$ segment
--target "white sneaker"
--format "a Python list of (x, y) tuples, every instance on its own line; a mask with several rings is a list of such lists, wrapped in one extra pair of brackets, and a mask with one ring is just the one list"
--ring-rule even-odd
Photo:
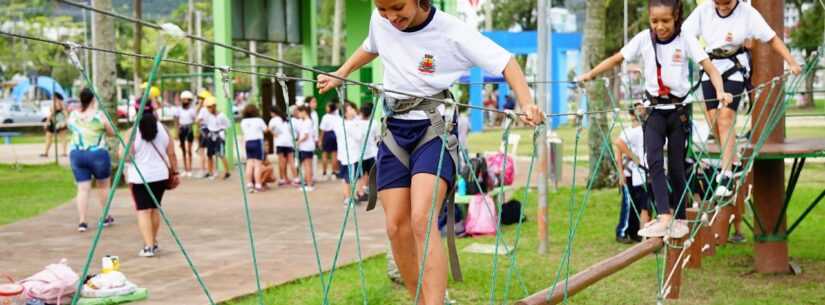
[(717, 181), (718, 185), (713, 195), (717, 197), (724, 198), (729, 197), (733, 195), (733, 178), (725, 174), (721, 174), (717, 176)]
[(144, 247), (138, 254), (139, 257), (153, 257), (155, 254), (153, 247)]
[(665, 222), (657, 218), (652, 224), (646, 225), (644, 229), (639, 230), (638, 235), (645, 237), (663, 237), (667, 236), (673, 238), (679, 238), (683, 237), (688, 234), (689, 230), (687, 226), (682, 222), (684, 221), (676, 220), (669, 222)]
[(298, 191), (303, 191), (310, 192), (314, 191), (314, 187), (312, 186), (305, 186), (297, 188)]

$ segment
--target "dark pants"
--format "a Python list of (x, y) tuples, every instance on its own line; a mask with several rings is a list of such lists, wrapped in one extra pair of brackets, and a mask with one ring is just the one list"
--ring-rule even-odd
[[(671, 209), (676, 209), (685, 190), (686, 178), (685, 172), (686, 144), (686, 127), (689, 123), (689, 107), (675, 110), (667, 110), (653, 109), (644, 124), (644, 144), (647, 155), (655, 207), (658, 214), (671, 214)], [(664, 165), (664, 146), (667, 139), (668, 171), (666, 177)], [(672, 190), (668, 193), (668, 182)], [(684, 210), (684, 205), (678, 210)], [(681, 213), (677, 213), (677, 219)]]
[(650, 211), (649, 202), (646, 185), (632, 186), (632, 179), (627, 177), (625, 187), (619, 187), (621, 198), (621, 205), (619, 219), (616, 229), (616, 237), (622, 238), (627, 237), (635, 239), (639, 237), (637, 233), (641, 227), (640, 216), (643, 210)]

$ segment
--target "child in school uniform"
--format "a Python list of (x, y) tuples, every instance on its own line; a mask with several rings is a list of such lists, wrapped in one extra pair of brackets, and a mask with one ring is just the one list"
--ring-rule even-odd
[(205, 99), (205, 106), (207, 110), (202, 119), (206, 127), (206, 137), (208, 164), (208, 173), (206, 177), (214, 180), (217, 176), (217, 171), (215, 162), (215, 158), (220, 159), (224, 168), (224, 173), (221, 177), (225, 180), (230, 177), (229, 167), (228, 162), (225, 156), (225, 131), (229, 126), (230, 123), (225, 114), (217, 110), (216, 97), (210, 96)]
[[(361, 201), (366, 201), (366, 192), (375, 191), (367, 188), (370, 173), (373, 169), (374, 171), (375, 159), (378, 153), (378, 144), (380, 140), (380, 122), (378, 121), (373, 122), (371, 129), (369, 126), (371, 118), (372, 120), (373, 103), (365, 102), (360, 108), (360, 116), (365, 134), (364, 140), (366, 143), (363, 160), (363, 174), (361, 178), (361, 183), (364, 196), (360, 197)], [(367, 129), (369, 129), (369, 133), (367, 133)]]
[(296, 109), (292, 124), (296, 134), (297, 149), (299, 162), (304, 175), (305, 187), (306, 191), (314, 191), (314, 183), (312, 169), (312, 164), (315, 151), (314, 125), (310, 115), (310, 108), (307, 106), (298, 106)]
[(644, 135), (640, 121), (645, 115), (645, 110), (640, 103), (634, 103), (634, 107), (629, 110), (632, 126), (621, 131), (618, 137), (613, 142), (614, 146), (615, 160), (618, 171), (621, 174), (619, 178), (619, 189), (622, 196), (619, 222), (616, 228), (616, 240), (621, 243), (631, 243), (640, 239), (637, 233), (643, 223), (647, 223), (650, 218), (646, 174), (643, 168), (647, 167), (644, 150)]
[[(428, 224), (428, 216), (433, 204), (433, 189), (438, 186), (435, 210), (439, 211), (455, 179), (455, 159), (451, 156), (455, 151), (454, 121), (448, 126), (444, 124), (445, 105), (429, 100), (413, 100), (409, 95), (386, 92), (384, 98), (387, 133), (383, 136), (376, 159), (377, 191), (385, 213), (387, 233), (391, 241), (394, 255), (409, 294), (415, 297), (419, 279), (422, 282), (420, 304), (443, 304), (447, 285), (447, 260), (436, 223)], [(318, 81), (319, 91), (326, 92), (342, 84), (341, 78), (346, 78), (354, 71), (380, 57), (384, 68), (383, 89), (443, 100), (451, 97), (448, 90), (469, 67), (479, 66), (492, 74), (503, 75), (517, 95), (520, 108), (525, 114), (519, 117), (531, 126), (543, 122), (543, 114), (532, 101), (528, 86), (520, 67), (511, 54), (457, 18), (436, 9), (430, 0), (374, 0), (375, 10), (371, 17), (368, 36), (360, 48), (334, 73), (335, 77), (320, 74)], [(417, 145), (419, 141), (428, 139), (426, 130), (433, 130), (439, 134), (450, 133), (448, 149), (450, 153), (445, 152), (441, 171), (436, 170), (443, 145), (438, 137)], [(401, 109), (396, 105), (414, 103), (413, 109)], [(425, 271), (422, 278), (418, 279), (418, 269), (422, 264)], [(425, 242), (429, 251), (424, 257)], [(437, 234), (426, 234), (432, 230)]]
[(247, 104), (242, 111), (243, 118), (240, 123), (245, 143), (246, 158), (247, 156), (245, 177), (247, 180), (247, 186), (250, 192), (258, 192), (263, 191), (263, 181), (262, 176), (263, 172), (263, 162), (266, 158), (263, 141), (264, 133), (267, 129), (267, 125), (260, 116), (258, 108), (253, 104)]
[(756, 9), (746, 2), (739, 0), (716, 0), (706, 2), (698, 6), (685, 21), (683, 28), (685, 35), (702, 38), (706, 44), (705, 50), (708, 54), (712, 63), (722, 74), (725, 90), (734, 95), (732, 102), (726, 104), (713, 100), (718, 97), (706, 74), (702, 76), (701, 82), (703, 97), (711, 100), (706, 103), (706, 114), (718, 142), (722, 148), (722, 169), (717, 178), (718, 186), (713, 194), (718, 197), (731, 197), (735, 191), (732, 185), (734, 168), (733, 164), (738, 162), (735, 153), (736, 136), (733, 128), (743, 91), (753, 86), (750, 80), (750, 60), (748, 52), (744, 45), (748, 39), (757, 40), (770, 45), (788, 64), (791, 72), (797, 75), (801, 73), (801, 68), (782, 41)]
[(319, 128), (320, 128), (320, 141), (322, 155), (321, 159), (322, 163), (322, 180), (328, 180), (333, 179), (338, 170), (337, 151), (338, 151), (336, 135), (334, 131), (337, 125), (340, 125), (340, 117), (338, 114), (338, 108), (337, 103), (331, 102), (326, 105), (326, 113), (322, 116)]
[(278, 167), (279, 179), (277, 185), (282, 186), (290, 184), (290, 177), (297, 179), (296, 169), (294, 162), (294, 149), (292, 139), (292, 132), (288, 122), (286, 116), (282, 110), (275, 108), (273, 112), (268, 126), (270, 131), (273, 133), (275, 150), (278, 160)]
[[(366, 165), (360, 158), (364, 140), (365, 140), (365, 126), (359, 117), (357, 106), (350, 101), (345, 101), (342, 105), (343, 119), (338, 122), (334, 128), (338, 151), (337, 158), (340, 164), (338, 177), (343, 180), (343, 184), (345, 197), (344, 204), (347, 205), (352, 201), (357, 203), (361, 197), (365, 197), (360, 180), (361, 173)], [(358, 181), (356, 184), (356, 194), (351, 194), (350, 184), (354, 181)]]
[[(625, 59), (632, 60), (640, 56), (644, 66), (645, 86), (647, 103), (651, 109), (643, 126), (646, 157), (649, 167), (657, 218), (639, 231), (639, 235), (646, 237), (658, 237), (669, 236), (677, 238), (688, 234), (687, 225), (673, 220), (673, 211), (682, 200), (686, 182), (685, 166), (686, 136), (686, 128), (690, 128), (689, 114), (691, 108), (681, 105), (691, 86), (688, 79), (689, 67), (688, 59), (698, 62), (709, 76), (718, 96), (723, 103), (729, 103), (732, 98), (730, 94), (723, 91), (723, 82), (717, 69), (713, 66), (695, 38), (681, 34), (683, 8), (680, 0), (650, 0), (648, 4), (650, 28), (639, 33), (616, 54), (607, 59), (577, 79), (584, 81), (591, 80), (598, 75), (620, 64)], [(666, 140), (668, 153), (668, 171), (666, 177), (663, 150)], [(673, 191), (668, 193), (668, 181)]]

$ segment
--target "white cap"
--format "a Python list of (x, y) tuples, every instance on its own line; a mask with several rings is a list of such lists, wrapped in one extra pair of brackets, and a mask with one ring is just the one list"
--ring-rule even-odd
[(180, 98), (183, 99), (188, 99), (192, 100), (194, 99), (194, 95), (191, 91), (185, 90), (182, 93), (181, 91)]

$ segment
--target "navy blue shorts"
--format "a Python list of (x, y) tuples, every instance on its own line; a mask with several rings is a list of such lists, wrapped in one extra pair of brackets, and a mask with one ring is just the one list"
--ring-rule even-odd
[(276, 154), (282, 156), (286, 157), (293, 154), (294, 153), (294, 149), (291, 147), (277, 146), (276, 149)]
[(192, 125), (180, 125), (178, 131), (178, 135), (180, 142), (182, 145), (186, 142), (192, 143), (194, 140), (194, 134), (192, 130)]
[(372, 158), (361, 161), (361, 167), (358, 166), (358, 163), (355, 163), (348, 165), (339, 164), (339, 169), (338, 176), (340, 179), (344, 179), (347, 183), (351, 183), (349, 172), (350, 168), (354, 171), (353, 174), (353, 178), (356, 180), (367, 174), (372, 168), (375, 163), (375, 158)]
[[(410, 169), (406, 168), (382, 142), (379, 147), (376, 163), (377, 175), (377, 191), (394, 188), (409, 188), (411, 184), (411, 179), (414, 174), (427, 173), (441, 177), (449, 186), (453, 184), (455, 176), (455, 164), (448, 151), (444, 152), (441, 171), (437, 174), (438, 163), (443, 144), (441, 138), (435, 138), (422, 146), (410, 155)], [(387, 127), (392, 133), (396, 142), (406, 151), (411, 152), (419, 140), (425, 136), (427, 128), (430, 124), (430, 120), (403, 120), (391, 118), (387, 121)], [(455, 133), (457, 128), (452, 128)]]
[[(745, 83), (740, 81), (736, 81), (724, 80), (723, 85), (724, 91), (733, 95), (733, 101), (729, 104), (726, 107), (734, 111), (738, 110), (740, 102), (742, 98), (741, 94), (745, 91)], [(716, 92), (714, 87), (710, 81), (703, 81), (701, 84), (704, 99), (716, 99)], [(707, 110), (713, 110), (718, 108), (720, 101), (709, 101), (705, 104)]]
[(329, 153), (333, 152), (337, 152), (337, 139), (335, 133), (332, 131), (324, 131), (323, 136), (322, 150), (324, 152)]
[(209, 132), (207, 128), (204, 127), (200, 129), (199, 138), (199, 147), (204, 148), (206, 148), (208, 145), (208, 136)]
[(313, 157), (315, 152), (313, 151), (299, 151), (298, 157), (299, 155), (299, 161), (303, 162), (305, 160), (314, 158)]
[(217, 137), (213, 139), (208, 138), (206, 148), (207, 146), (207, 156), (210, 157), (216, 156), (223, 157), (224, 155), (224, 139), (220, 138), (221, 137)]
[(108, 179), (111, 175), (111, 170), (110, 157), (108, 151), (104, 149), (88, 150), (78, 150), (76, 149), (71, 151), (69, 157), (72, 171), (75, 178), (76, 182), (83, 182), (90, 181), (93, 177), (97, 180), (101, 180)]
[(245, 142), (246, 155), (247, 159), (263, 160), (265, 159), (265, 155), (263, 147), (263, 142), (262, 138), (257, 140), (250, 140)]

